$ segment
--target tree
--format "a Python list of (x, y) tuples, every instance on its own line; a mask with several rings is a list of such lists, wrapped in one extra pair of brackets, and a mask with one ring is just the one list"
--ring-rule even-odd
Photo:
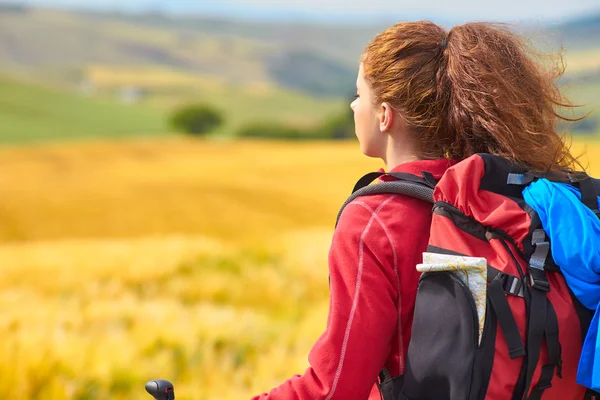
[(171, 118), (171, 124), (176, 130), (193, 135), (203, 135), (217, 128), (223, 124), (224, 120), (221, 112), (205, 104), (193, 104), (191, 105), (187, 105), (175, 110)]

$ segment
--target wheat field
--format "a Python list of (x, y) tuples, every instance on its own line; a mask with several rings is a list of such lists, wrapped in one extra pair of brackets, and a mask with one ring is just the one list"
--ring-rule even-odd
[[(241, 399), (266, 391), (307, 367), (307, 353), (325, 327), (328, 303), (327, 254), (336, 213), (358, 177), (382, 165), (359, 154), (357, 143), (206, 142), (183, 139), (101, 142), (0, 149), (0, 161), (4, 172), (0, 177), (0, 264), (3, 270), (0, 289), (0, 390), (20, 399), (150, 399), (143, 389), (147, 380), (160, 377), (174, 381), (178, 400)], [(600, 175), (600, 145), (589, 142), (590, 173)]]

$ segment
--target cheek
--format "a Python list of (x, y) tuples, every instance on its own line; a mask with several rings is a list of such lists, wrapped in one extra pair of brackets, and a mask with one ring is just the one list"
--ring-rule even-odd
[(361, 126), (363, 129), (368, 125), (370, 117), (369, 113), (369, 109), (363, 105), (356, 103), (354, 109), (354, 116), (356, 124)]
[(370, 157), (380, 157), (380, 147), (378, 131), (375, 117), (373, 114), (371, 109), (367, 107), (366, 109), (359, 106), (354, 109), (355, 133), (359, 141), (362, 153)]
[(371, 108), (364, 105), (357, 105), (354, 116), (357, 133), (363, 136), (371, 136), (376, 128), (375, 119)]

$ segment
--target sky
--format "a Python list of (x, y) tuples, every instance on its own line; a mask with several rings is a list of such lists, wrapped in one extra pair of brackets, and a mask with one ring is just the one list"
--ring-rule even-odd
[(128, 11), (153, 10), (182, 13), (194, 13), (208, 15), (270, 19), (285, 18), (311, 20), (351, 20), (355, 22), (388, 19), (402, 19), (425, 18), (461, 22), (469, 20), (491, 20), (511, 22), (517, 21), (558, 22), (594, 13), (600, 13), (600, 0), (406, 0), (177, 0), (0, 0), (0, 2), (14, 2), (39, 5)]

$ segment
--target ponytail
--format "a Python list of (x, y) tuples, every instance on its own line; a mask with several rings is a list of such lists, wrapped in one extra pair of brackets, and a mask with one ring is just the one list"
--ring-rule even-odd
[(398, 110), (413, 130), (415, 142), (422, 158), (451, 158), (464, 159), (475, 153), (489, 153), (506, 157), (539, 172), (571, 170), (581, 166), (557, 130), (558, 120), (577, 121), (560, 115), (558, 109), (574, 107), (560, 91), (555, 82), (565, 72), (561, 57), (555, 68), (547, 68), (535, 59), (534, 54), (525, 44), (524, 40), (509, 30), (505, 25), (488, 23), (472, 23), (456, 26), (447, 33), (440, 27), (430, 22), (399, 23), (379, 35), (366, 47), (363, 62), (365, 78), (372, 87), (377, 102), (388, 102)]

